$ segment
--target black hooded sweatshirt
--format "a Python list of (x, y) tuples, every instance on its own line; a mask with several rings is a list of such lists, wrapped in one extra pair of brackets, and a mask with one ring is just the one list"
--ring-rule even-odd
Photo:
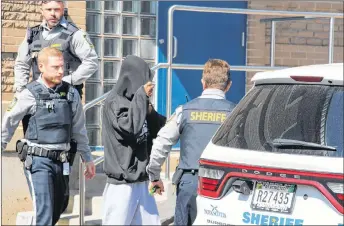
[(104, 102), (103, 115), (103, 129), (102, 138), (104, 146), (104, 171), (108, 177), (108, 183), (117, 184), (140, 182), (148, 180), (148, 176), (146, 172), (146, 167), (148, 163), (152, 146), (152, 141), (156, 136), (161, 127), (165, 124), (166, 120), (164, 116), (160, 115), (153, 109), (149, 112), (149, 98), (146, 94), (143, 87), (148, 81), (152, 81), (153, 77), (152, 73), (147, 63), (139, 57), (133, 56), (127, 56), (122, 64), (118, 81)]

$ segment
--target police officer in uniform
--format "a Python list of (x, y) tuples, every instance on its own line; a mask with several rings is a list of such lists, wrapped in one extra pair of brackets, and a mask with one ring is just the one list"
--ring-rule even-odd
[(69, 195), (69, 186), (68, 188), (70, 166), (73, 160), (70, 151), (70, 141), (74, 139), (77, 143), (77, 150), (81, 152), (81, 156), (86, 163), (85, 174), (86, 178), (91, 179), (95, 173), (95, 169), (89, 147), (84, 114), (79, 94), (69, 83), (62, 81), (64, 68), (64, 63), (63, 54), (60, 50), (50, 47), (46, 47), (39, 52), (38, 57), (38, 67), (42, 74), (36, 80), (29, 83), (24, 90), (16, 95), (10, 106), (7, 110), (3, 119), (1, 145), (3, 151), (11, 139), (20, 121), (25, 115), (31, 115), (28, 125), (28, 129), (24, 139), (17, 141), (16, 146), (16, 150), (19, 158), (24, 164), (24, 170), (31, 193), (35, 215), (34, 219), (34, 224), (41, 225), (55, 225), (59, 219), (61, 214), (67, 206)]
[(229, 89), (231, 84), (230, 75), (230, 67), (226, 61), (214, 59), (208, 61), (205, 65), (202, 78), (203, 92), (201, 96), (177, 108), (175, 112), (167, 123), (159, 132), (157, 137), (154, 141), (149, 164), (147, 168), (152, 187), (157, 186), (163, 189), (163, 184), (160, 178), (161, 167), (172, 147), (180, 140), (180, 161), (172, 180), (173, 184), (177, 185), (177, 196), (175, 212), (175, 225), (191, 225), (194, 221), (196, 217), (196, 198), (198, 182), (198, 177), (199, 159), (204, 149), (220, 125), (226, 118), (233, 109), (235, 105), (225, 99), (225, 94)]
[[(29, 28), (28, 28), (26, 36), (19, 48), (14, 68), (15, 82), (14, 87), (16, 94), (22, 91), (29, 81), (30, 73), (30, 69), (32, 69), (32, 80), (36, 80), (40, 76), (40, 71), (38, 70), (37, 57), (38, 52), (43, 48), (49, 46), (57, 48), (63, 52), (65, 62), (64, 67), (64, 76), (63, 80), (75, 86), (82, 99), (82, 93), (83, 83), (97, 71), (98, 67), (98, 57), (90, 40), (86, 32), (80, 29), (74, 24), (66, 20), (64, 16), (64, 1), (42, 1), (42, 8), (43, 22), (39, 25)], [(28, 116), (23, 119), (24, 135), (26, 130), (29, 117)]]

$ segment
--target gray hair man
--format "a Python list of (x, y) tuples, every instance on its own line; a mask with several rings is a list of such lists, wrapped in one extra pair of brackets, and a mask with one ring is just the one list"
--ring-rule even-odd
[[(71, 22), (66, 20), (64, 16), (64, 1), (43, 1), (41, 10), (43, 18), (43, 22), (39, 25), (27, 29), (27, 33), (24, 40), (19, 47), (18, 51), (18, 55), (15, 61), (14, 72), (15, 81), (14, 86), (15, 92), (18, 93), (22, 91), (29, 82), (30, 74), (30, 70), (32, 70), (32, 80), (38, 79), (41, 73), (38, 67), (38, 63), (37, 56), (39, 51), (45, 47), (54, 47), (62, 51), (65, 63), (64, 64), (64, 75), (63, 80), (75, 86), (82, 98), (83, 83), (98, 70), (98, 57), (93, 45), (89, 38), (87, 33), (79, 28)], [(27, 128), (28, 116), (23, 119), (24, 135)]]

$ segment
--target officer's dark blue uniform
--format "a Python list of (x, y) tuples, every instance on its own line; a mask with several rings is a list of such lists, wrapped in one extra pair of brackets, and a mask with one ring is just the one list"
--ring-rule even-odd
[(221, 89), (208, 89), (204, 90), (201, 96), (191, 101), (184, 105), (177, 108), (175, 113), (165, 126), (160, 131), (157, 138), (154, 141), (149, 165), (146, 167), (151, 181), (155, 181), (160, 179), (161, 166), (172, 147), (180, 138), (180, 161), (176, 172), (173, 179), (174, 182), (177, 186), (177, 196), (175, 214), (175, 225), (191, 225), (195, 219), (196, 215), (196, 200), (198, 181), (198, 177), (199, 159), (204, 149), (220, 125), (232, 111), (235, 105), (225, 99), (225, 93)]

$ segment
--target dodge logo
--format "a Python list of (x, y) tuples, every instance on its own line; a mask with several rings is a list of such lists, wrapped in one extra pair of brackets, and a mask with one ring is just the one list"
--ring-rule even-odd
[(250, 170), (242, 169), (242, 173), (246, 173), (258, 175), (269, 176), (273, 176), (277, 177), (288, 178), (301, 179), (300, 175), (294, 175), (281, 173), (269, 172), (254, 170)]

